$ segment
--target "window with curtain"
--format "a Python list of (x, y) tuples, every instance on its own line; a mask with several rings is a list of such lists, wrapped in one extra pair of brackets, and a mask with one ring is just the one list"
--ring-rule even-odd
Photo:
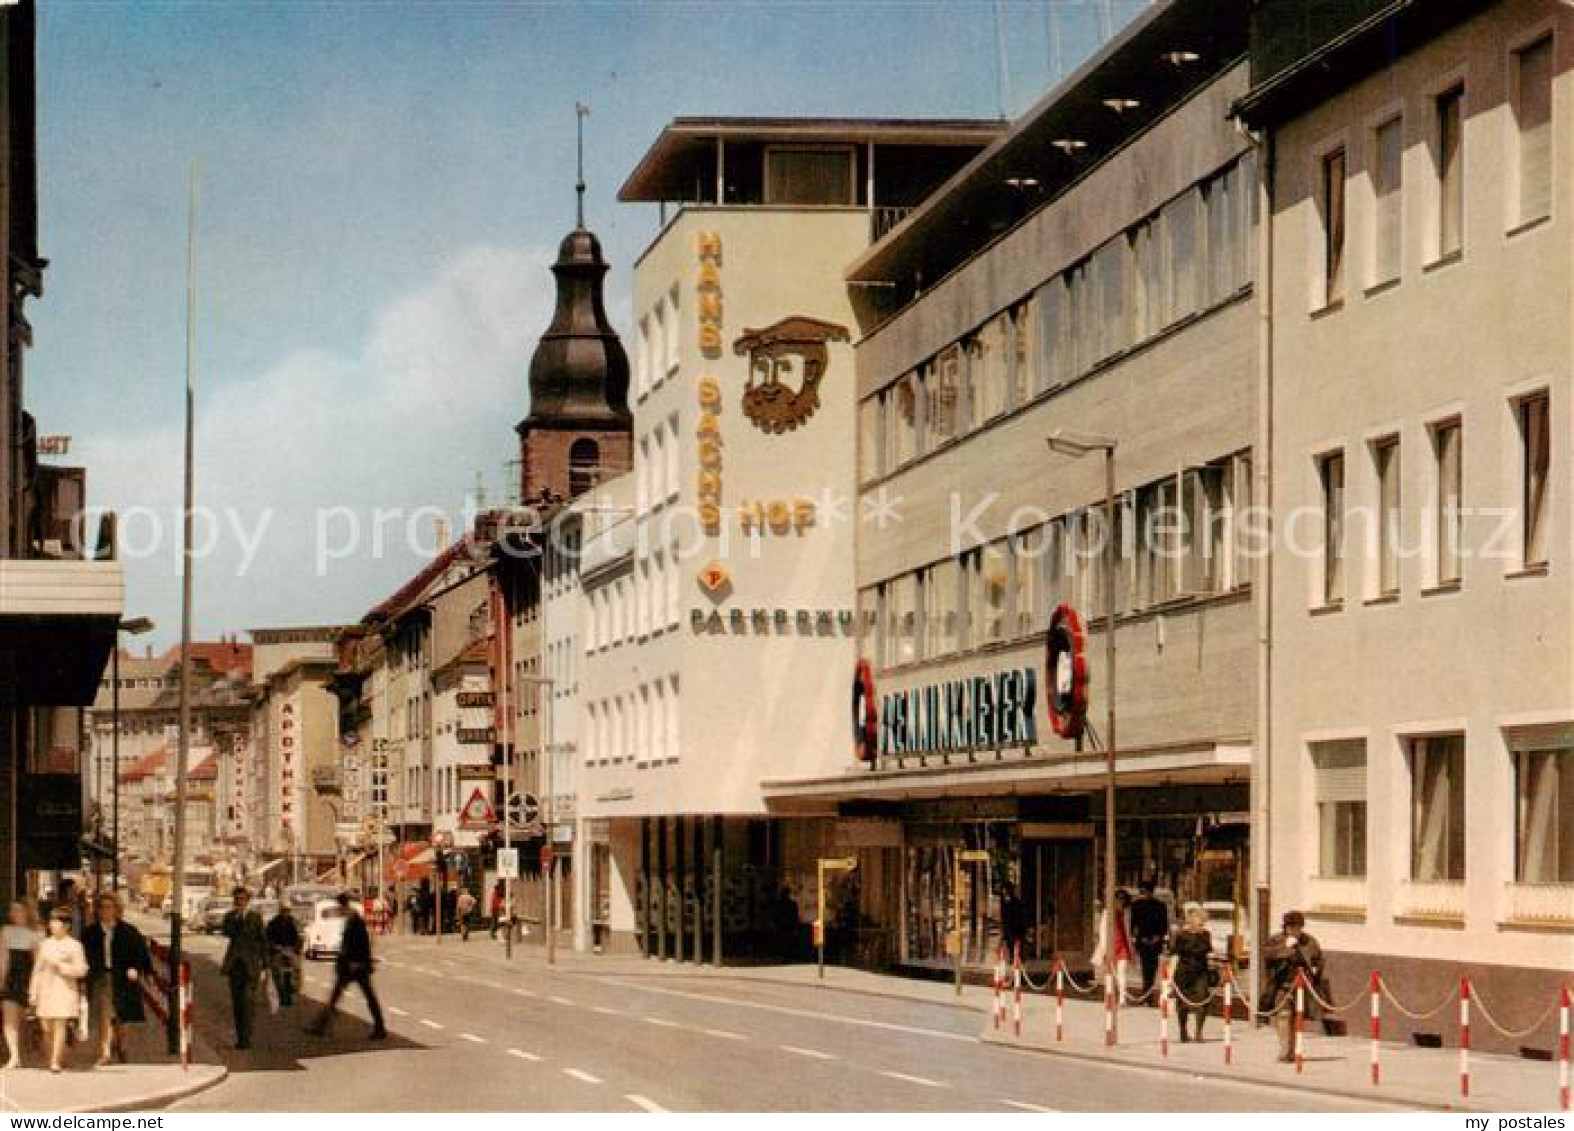
[(886, 393), (886, 417), (889, 430), (885, 451), (890, 463), (887, 470), (894, 470), (911, 461), (918, 453), (917, 441), (919, 385), (916, 373), (910, 372), (898, 380)]
[(1131, 229), (1128, 234), (1132, 247), (1134, 335), (1140, 341), (1160, 332), (1166, 324), (1166, 280), (1164, 268), (1164, 245), (1161, 220), (1157, 216)]
[(859, 427), (859, 473), (861, 481), (866, 482), (883, 475), (881, 456), (881, 441), (878, 397), (873, 397), (860, 402), (858, 415)]
[(1548, 512), (1547, 492), (1550, 464), (1549, 397), (1545, 392), (1519, 400), (1517, 413), (1521, 445), (1522, 564), (1526, 567), (1546, 565)]
[(1398, 278), (1401, 272), (1402, 190), (1403, 123), (1401, 118), (1395, 117), (1379, 125), (1374, 132), (1371, 178), (1374, 197), (1372, 236), (1373, 242), (1370, 285), (1376, 285)]
[(1546, 748), (1528, 747), (1514, 749), (1516, 785), (1516, 881), (1520, 883), (1574, 883), (1574, 746), (1557, 746)]
[(1346, 154), (1342, 146), (1323, 155), (1320, 161), (1321, 178), (1319, 187), (1322, 225), (1322, 263), (1323, 277), (1322, 298), (1325, 305), (1342, 300), (1344, 293), (1345, 218), (1345, 195)]
[(1411, 878), (1419, 882), (1462, 881), (1465, 875), (1465, 746), (1462, 733), (1415, 738), (1410, 742), (1412, 835)]
[(1047, 629), (1048, 618), (1044, 608), (1043, 583), (1043, 559), (1045, 551), (1045, 528), (1035, 527), (1011, 536), (1008, 543), (1012, 564), (1013, 596), (1012, 603), (1014, 614), (1013, 623), (1006, 634), (1011, 637), (1021, 637)]
[(1314, 795), (1319, 831), (1319, 875), (1323, 877), (1356, 878), (1366, 876), (1367, 852), (1366, 748), (1364, 740), (1346, 740), (1313, 744), (1311, 749), (1314, 777)]
[(928, 434), (928, 450), (934, 450), (960, 435), (960, 420), (963, 394), (962, 381), (962, 352), (959, 346), (952, 346), (942, 351), (930, 365), (924, 387), (927, 400), (926, 423)]
[(1007, 405), (1007, 393), (1009, 378), (1009, 314), (1002, 313), (989, 320), (974, 337), (970, 345), (970, 383), (974, 401), (974, 423), (983, 424), (1004, 412)]
[(1437, 196), (1437, 231), (1436, 258), (1442, 258), (1461, 251), (1463, 235), (1463, 159), (1463, 115), (1464, 89), (1462, 85), (1453, 87), (1437, 96), (1435, 103), (1434, 159)]
[(1550, 215), (1552, 191), (1552, 85), (1553, 39), (1548, 35), (1515, 53), (1513, 105), (1517, 145), (1517, 222), (1524, 224)]
[(1128, 290), (1130, 272), (1128, 268), (1130, 245), (1124, 235), (1110, 241), (1094, 253), (1088, 265), (1092, 286), (1092, 330), (1094, 350), (1087, 360), (1094, 365), (1131, 345), (1131, 304)]
[(885, 600), (887, 619), (886, 646), (885, 654), (887, 665), (899, 665), (914, 662), (918, 657), (917, 620), (917, 582), (915, 574), (904, 574), (889, 581), (886, 586)]
[(1334, 605), (1342, 601), (1344, 593), (1344, 499), (1345, 481), (1343, 452), (1332, 452), (1318, 459), (1318, 474), (1321, 492), (1323, 548), (1322, 557), (1322, 597), (1324, 605)]
[(1463, 555), (1462, 534), (1462, 425), (1458, 420), (1438, 423), (1431, 429), (1436, 465), (1435, 471), (1436, 489), (1433, 515), (1436, 532), (1436, 541), (1434, 549), (1435, 584), (1442, 585), (1454, 584), (1460, 581)]
[(1376, 596), (1389, 596), (1398, 594), (1400, 586), (1399, 571), (1402, 520), (1400, 441), (1398, 436), (1387, 436), (1372, 444), (1373, 468), (1377, 486), (1378, 504), (1375, 535)]
[(926, 636), (925, 655), (934, 658), (955, 654), (960, 648), (959, 583), (959, 571), (957, 559), (951, 558), (935, 563), (926, 570), (925, 596), (926, 602)]
[(1166, 253), (1164, 259), (1168, 278), (1164, 288), (1163, 324), (1167, 326), (1197, 312), (1201, 307), (1202, 288), (1201, 283), (1199, 242), (1201, 230), (1199, 219), (1201, 195), (1193, 188), (1163, 207), (1161, 216)]
[(1008, 320), (1011, 344), (1008, 408), (1015, 408), (1029, 402), (1041, 382), (1035, 372), (1039, 354), (1036, 343), (1038, 324), (1035, 298), (1031, 296), (1012, 308)]
[(769, 148), (766, 153), (766, 203), (780, 205), (852, 205), (856, 203), (854, 152), (850, 147), (822, 148), (794, 148)]

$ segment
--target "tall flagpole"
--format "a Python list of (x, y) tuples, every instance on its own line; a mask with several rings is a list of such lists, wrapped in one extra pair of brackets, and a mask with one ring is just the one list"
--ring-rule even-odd
[[(196, 299), (196, 227), (199, 168), (194, 160), (190, 172), (188, 204), (188, 225), (185, 406), (182, 605), (179, 696), (179, 726), (173, 856), (173, 905), (171, 917), (169, 986), (179, 986), (184, 888), (186, 803), (190, 738), (190, 652), (192, 629), (194, 492), (194, 354)], [(174, 1006), (173, 993), (167, 1021), (168, 1050), (172, 1053), (180, 1051), (180, 1009)]]

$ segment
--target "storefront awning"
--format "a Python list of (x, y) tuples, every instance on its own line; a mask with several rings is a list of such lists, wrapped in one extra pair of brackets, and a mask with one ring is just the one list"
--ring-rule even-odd
[[(926, 798), (1002, 796), (1092, 792), (1102, 787), (1106, 769), (1103, 754), (1095, 751), (1050, 755), (987, 751), (965, 754), (910, 756), (902, 760), (886, 759), (878, 769), (852, 772), (827, 778), (768, 781), (762, 785), (767, 810), (780, 815), (834, 815), (840, 803), (856, 801), (898, 801)], [(1118, 753), (1117, 784), (1125, 787), (1243, 783), (1249, 779), (1253, 748), (1247, 744), (1209, 743), (1135, 749)]]

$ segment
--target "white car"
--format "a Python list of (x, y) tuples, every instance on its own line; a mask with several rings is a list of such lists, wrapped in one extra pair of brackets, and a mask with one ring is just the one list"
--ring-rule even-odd
[(341, 946), (348, 911), (333, 900), (318, 900), (313, 906), (310, 919), (304, 928), (304, 952), (307, 960), (337, 955)]

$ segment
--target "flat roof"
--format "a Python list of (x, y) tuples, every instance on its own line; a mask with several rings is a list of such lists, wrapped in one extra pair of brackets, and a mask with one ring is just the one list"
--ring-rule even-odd
[(1053, 200), (1059, 194), (1247, 54), (1250, 0), (1172, 0), (1145, 8), (1078, 69), (1062, 81), (849, 267), (845, 276), (852, 282), (892, 282), (918, 274), (927, 289), (987, 244)]
[(868, 143), (897, 146), (983, 146), (1003, 134), (1008, 124), (1001, 119), (730, 117), (678, 117), (665, 127), (620, 188), (617, 198), (623, 202), (656, 202), (678, 200), (691, 187), (689, 178), (680, 174), (699, 150), (713, 145), (718, 139), (768, 143)]

